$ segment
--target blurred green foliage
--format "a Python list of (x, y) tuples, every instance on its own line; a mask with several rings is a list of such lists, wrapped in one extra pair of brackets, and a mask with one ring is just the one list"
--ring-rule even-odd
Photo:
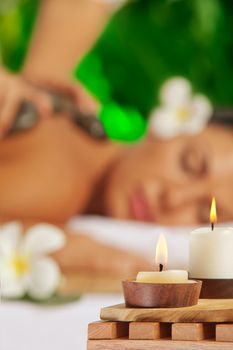
[(22, 65), (29, 43), (32, 31), (33, 26), (35, 21), (39, 0), (0, 0), (0, 51), (2, 63), (4, 66), (13, 71), (18, 71)]
[[(229, 105), (233, 103), (233, 91), (232, 87), (233, 73), (233, 2), (225, 0), (143, 0), (139, 1), (131, 1), (115, 15), (94, 47), (76, 68), (75, 74), (86, 86), (103, 103), (103, 108), (111, 103), (117, 104), (126, 110), (134, 108), (146, 118), (150, 111), (158, 101), (159, 89), (162, 83), (170, 77), (179, 75), (188, 78), (192, 83), (195, 90), (206, 94), (215, 105)], [(117, 111), (111, 113), (116, 116)]]
[[(144, 120), (148, 115), (153, 106), (158, 103), (158, 92), (161, 85), (166, 79), (177, 75), (186, 77), (191, 81), (195, 90), (206, 94), (215, 105), (227, 106), (233, 104), (233, 91), (232, 87), (233, 73), (233, 1), (225, 0), (131, 0), (114, 16), (96, 44), (76, 68), (75, 75), (102, 103), (101, 119), (112, 138), (117, 138), (131, 141), (138, 138), (144, 134), (146, 126)], [(0, 0), (0, 47), (1, 57), (4, 65), (14, 71), (18, 71), (22, 65), (26, 53), (37, 11), (39, 0)], [(110, 114), (112, 118), (110, 123)]]

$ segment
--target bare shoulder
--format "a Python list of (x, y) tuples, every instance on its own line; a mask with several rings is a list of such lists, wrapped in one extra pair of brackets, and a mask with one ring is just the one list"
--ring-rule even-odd
[(55, 117), (40, 123), (36, 128), (24, 133), (9, 137), (1, 141), (0, 146), (0, 189), (2, 199), (0, 205), (0, 217), (7, 217), (11, 218), (19, 217), (25, 219), (64, 221), (77, 212), (81, 212), (86, 200), (88, 189), (82, 184), (87, 179), (87, 174), (83, 174), (81, 154), (78, 145), (78, 140), (76, 131), (70, 121), (62, 117)]

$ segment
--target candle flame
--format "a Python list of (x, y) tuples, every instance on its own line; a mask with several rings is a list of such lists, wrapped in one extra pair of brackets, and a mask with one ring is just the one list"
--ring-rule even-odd
[(210, 212), (210, 222), (211, 224), (215, 224), (217, 221), (217, 216), (216, 205), (216, 201), (214, 196), (212, 199), (212, 200)]
[(156, 252), (155, 259), (156, 266), (158, 266), (162, 265), (163, 267), (167, 265), (168, 256), (168, 252), (167, 243), (164, 235), (162, 233), (159, 237), (156, 248)]

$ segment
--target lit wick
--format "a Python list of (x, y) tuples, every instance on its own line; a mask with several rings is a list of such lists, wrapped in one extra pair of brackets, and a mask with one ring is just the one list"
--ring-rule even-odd
[(155, 258), (156, 268), (158, 268), (159, 272), (161, 272), (165, 269), (166, 269), (167, 262), (168, 250), (166, 240), (164, 235), (162, 233), (159, 237), (156, 247), (156, 251)]
[(214, 230), (214, 226), (217, 220), (216, 205), (216, 201), (214, 197), (213, 197), (211, 205), (210, 214), (211, 229), (212, 231)]

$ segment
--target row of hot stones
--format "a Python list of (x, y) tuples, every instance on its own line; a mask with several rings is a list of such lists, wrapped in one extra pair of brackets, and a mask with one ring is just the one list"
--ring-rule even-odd
[(183, 307), (197, 305), (199, 298), (210, 299), (222, 299), (233, 298), (233, 228), (227, 227), (214, 227), (217, 220), (215, 199), (213, 197), (210, 213), (211, 228), (206, 227), (197, 229), (190, 233), (189, 254), (189, 270), (166, 270), (166, 266), (168, 258), (168, 253), (166, 241), (164, 235), (160, 235), (156, 249), (156, 261), (157, 271), (139, 272), (135, 280), (129, 280), (123, 281), (123, 288), (126, 306), (128, 307), (157, 308)]

